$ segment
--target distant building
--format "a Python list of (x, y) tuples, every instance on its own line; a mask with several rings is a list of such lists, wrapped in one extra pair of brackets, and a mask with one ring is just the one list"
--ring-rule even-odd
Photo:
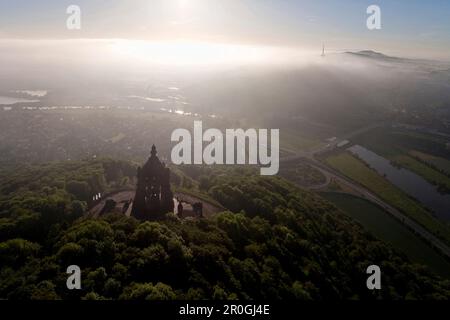
[(174, 207), (173, 194), (170, 185), (170, 171), (163, 162), (162, 164), (157, 156), (156, 148), (153, 144), (150, 157), (143, 167), (139, 167), (137, 171), (137, 188), (132, 207), (131, 215), (140, 220), (157, 220), (169, 212), (174, 212)]

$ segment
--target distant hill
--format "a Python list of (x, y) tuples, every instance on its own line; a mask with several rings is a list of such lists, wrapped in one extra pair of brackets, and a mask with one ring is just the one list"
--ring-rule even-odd
[(363, 51), (353, 52), (345, 52), (345, 54), (351, 55), (359, 57), (373, 59), (391, 61), (405, 62), (410, 60), (411, 59), (407, 59), (398, 57), (394, 57), (386, 55), (382, 53), (371, 50), (361, 50)]

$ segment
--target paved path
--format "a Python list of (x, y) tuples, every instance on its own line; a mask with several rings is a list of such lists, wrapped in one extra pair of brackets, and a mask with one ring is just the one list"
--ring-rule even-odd
[[(195, 203), (201, 202), (203, 205), (203, 217), (209, 217), (219, 212), (225, 211), (225, 209), (219, 207), (206, 201), (201, 199), (194, 196), (183, 193), (175, 193), (174, 198), (175, 209), (174, 210), (177, 215), (178, 199), (181, 200), (184, 207), (183, 212), (183, 217), (195, 216), (191, 205)], [(105, 205), (107, 200), (110, 199), (114, 200), (117, 204), (115, 210), (119, 212), (123, 212), (124, 205), (130, 200), (134, 198), (135, 191), (121, 191), (110, 195), (104, 198), (87, 212), (93, 217), (99, 217), (103, 208)], [(131, 214), (132, 205), (130, 205), (128, 209), (125, 213), (125, 215), (130, 216)]]
[[(95, 217), (99, 217), (102, 209), (105, 206), (106, 200), (110, 199), (114, 200), (117, 204), (117, 208), (122, 212), (122, 209), (125, 204), (125, 202), (130, 200), (134, 198), (134, 193), (136, 192), (129, 190), (131, 191), (123, 191), (115, 193), (105, 197), (97, 204), (87, 212), (92, 216)], [(131, 210), (131, 205), (128, 211), (127, 210), (127, 214), (129, 217)]]

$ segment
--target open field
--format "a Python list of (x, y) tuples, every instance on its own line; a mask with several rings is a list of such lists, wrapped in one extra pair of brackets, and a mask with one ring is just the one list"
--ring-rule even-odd
[(411, 156), (429, 164), (430, 164), (440, 171), (450, 174), (450, 160), (440, 157), (424, 153), (419, 151), (413, 150), (412, 150), (408, 152)]
[(441, 192), (448, 192), (450, 189), (450, 178), (447, 173), (450, 173), (450, 161), (446, 159), (450, 157), (450, 153), (446, 147), (447, 139), (441, 136), (439, 136), (412, 131), (393, 129), (387, 130), (375, 130), (369, 134), (363, 134), (357, 137), (353, 142), (361, 145), (393, 162), (393, 164), (409, 170), (421, 176), (432, 184), (439, 186)]
[(348, 194), (327, 192), (320, 195), (326, 199), (357, 221), (367, 230), (380, 239), (393, 245), (393, 247), (402, 252), (413, 262), (426, 265), (432, 270), (438, 274), (445, 277), (450, 278), (450, 263), (436, 252), (410, 230), (384, 211), (383, 209), (366, 200)]
[(370, 168), (364, 163), (350, 154), (346, 152), (328, 157), (326, 161), (329, 165), (351, 179), (359, 183), (376, 194), (381, 198), (401, 211), (437, 236), (443, 239), (448, 243), (450, 240), (450, 232), (447, 227), (434, 218), (430, 213), (417, 202), (411, 198), (402, 191), (390, 183), (376, 172)]
[(393, 163), (412, 171), (421, 176), (429, 182), (435, 185), (439, 186), (440, 189), (447, 192), (450, 191), (450, 179), (449, 177), (423, 162), (419, 161), (411, 156), (403, 154), (400, 154), (389, 158)]
[(313, 149), (313, 148), (321, 145), (320, 141), (305, 137), (296, 132), (292, 130), (283, 130), (280, 134), (280, 149), (295, 153), (299, 151), (305, 151)]
[(412, 150), (425, 154), (445, 159), (450, 157), (450, 150), (446, 147), (447, 139), (443, 137), (439, 136), (411, 131), (395, 129), (376, 129), (366, 133), (364, 133), (352, 139), (353, 143), (361, 145), (373, 151), (374, 152), (387, 158), (401, 154), (407, 154)]

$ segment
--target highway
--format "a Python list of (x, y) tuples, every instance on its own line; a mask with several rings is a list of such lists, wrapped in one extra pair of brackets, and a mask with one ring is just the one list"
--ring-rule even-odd
[[(421, 225), (416, 222), (397, 209), (390, 205), (360, 184), (350, 179), (339, 172), (316, 159), (316, 156), (336, 149), (338, 144), (364, 132), (386, 125), (385, 123), (379, 123), (352, 132), (324, 146), (319, 147), (311, 151), (297, 153), (297, 154), (280, 159), (280, 164), (300, 161), (308, 164), (322, 172), (327, 178), (327, 182), (333, 179), (355, 191), (362, 197), (383, 208), (383, 209), (424, 239), (441, 252), (448, 258), (450, 258), (450, 247), (441, 240), (427, 230)], [(312, 188), (313, 189), (319, 188), (317, 186)], [(322, 183), (320, 187), (325, 187)]]

